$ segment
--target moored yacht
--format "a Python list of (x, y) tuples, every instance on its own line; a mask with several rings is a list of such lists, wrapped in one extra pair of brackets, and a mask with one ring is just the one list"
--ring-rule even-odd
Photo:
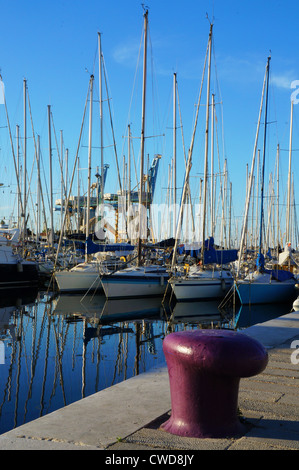
[(132, 266), (111, 274), (105, 274), (101, 277), (101, 281), (105, 294), (108, 299), (117, 298), (134, 298), (138, 297), (157, 296), (163, 295), (165, 291), (169, 277), (168, 272), (165, 267), (158, 265), (150, 265), (146, 266)]
[(242, 304), (246, 305), (251, 304), (260, 304), (284, 302), (293, 298), (296, 293), (296, 280), (290, 272), (282, 270), (257, 270), (251, 273), (243, 279), (239, 279), (235, 284), (235, 288)]
[(125, 266), (125, 261), (119, 257), (112, 256), (105, 259), (101, 259), (103, 253), (97, 253), (91, 261), (80, 263), (69, 270), (55, 271), (55, 278), (60, 292), (86, 292), (90, 290), (99, 292), (102, 291), (101, 277), (106, 273), (110, 273), (116, 270), (121, 269)]
[(36, 286), (38, 285), (38, 265), (33, 261), (24, 260), (15, 250), (15, 246), (18, 242), (19, 231), (16, 229), (14, 230), (1, 230), (0, 235), (0, 289), (3, 289), (19, 287)]
[(178, 302), (179, 301), (195, 300), (219, 299), (223, 298), (225, 295), (233, 285), (233, 278), (231, 272), (228, 270), (223, 269), (203, 268), (200, 266), (195, 265), (190, 267), (189, 272), (183, 273), (176, 273), (176, 275), (170, 278), (169, 283)]

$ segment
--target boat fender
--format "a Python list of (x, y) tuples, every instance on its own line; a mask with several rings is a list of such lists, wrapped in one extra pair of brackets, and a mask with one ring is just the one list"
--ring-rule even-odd
[(190, 268), (189, 264), (186, 263), (184, 266), (184, 273), (187, 274), (188, 273)]
[(163, 286), (164, 284), (164, 275), (161, 275), (160, 280), (160, 286)]
[(225, 291), (226, 288), (225, 279), (222, 279), (221, 282), (221, 287), (222, 291)]
[(297, 298), (293, 303), (293, 309), (294, 311), (298, 311), (299, 309), (299, 298)]

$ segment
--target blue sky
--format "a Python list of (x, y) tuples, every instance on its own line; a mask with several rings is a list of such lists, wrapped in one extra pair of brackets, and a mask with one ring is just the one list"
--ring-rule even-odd
[[(189, 146), (192, 132), (195, 106), (197, 100), (209, 30), (209, 19), (214, 21), (214, 56), (217, 69), (217, 82), (213, 68), (212, 87), (217, 100), (223, 104), (223, 125), (224, 145), (221, 141), (221, 158), (227, 158), (229, 175), (233, 191), (234, 215), (241, 216), (245, 204), (246, 167), (251, 161), (263, 81), (267, 57), (271, 53), (271, 86), (269, 102), (269, 143), (267, 155), (267, 171), (274, 171), (277, 142), (283, 150), (288, 148), (290, 111), (291, 82), (299, 79), (298, 44), (298, 20), (299, 6), (295, 0), (276, 1), (164, 0), (149, 0), (146, 4), (149, 10), (149, 32), (150, 36), (147, 135), (160, 135), (155, 139), (148, 139), (146, 151), (151, 161), (155, 153), (162, 153), (156, 196), (165, 201), (169, 165), (172, 155), (172, 75), (177, 72), (179, 95), (186, 152)], [(43, 163), (46, 174), (48, 162), (47, 105), (51, 105), (57, 136), (63, 129), (64, 144), (69, 150), (69, 173), (76, 151), (90, 74), (95, 73), (95, 101), (98, 96), (97, 32), (102, 32), (102, 45), (109, 86), (114, 128), (120, 165), (127, 146), (125, 137), (128, 121), (136, 138), (140, 135), (140, 116), (141, 68), (137, 74), (136, 88), (133, 96), (133, 87), (143, 23), (143, 9), (140, 1), (48, 0), (0, 0), (0, 64), (10, 121), (14, 137), (16, 124), (23, 126), (22, 79), (27, 80), (35, 132), (41, 136)], [(1, 216), (9, 214), (6, 206), (13, 203), (15, 188), (14, 173), (7, 129), (0, 127), (0, 169), (2, 182), (10, 186), (1, 190)], [(105, 126), (105, 160), (110, 166), (108, 173), (106, 191), (118, 191), (108, 117)], [(198, 129), (198, 150), (194, 150), (193, 177), (196, 182), (202, 166), (203, 152), (200, 146), (204, 129), (202, 120)], [(94, 137), (93, 168), (100, 163), (97, 139), (97, 102), (94, 106)], [(178, 174), (178, 187), (182, 185), (184, 170), (180, 128), (178, 134), (178, 158), (181, 162)], [(281, 180), (285, 191), (288, 153), (281, 151)], [(294, 106), (293, 148), (299, 148), (298, 139), (298, 106)], [(60, 180), (55, 151), (53, 149), (55, 193), (59, 198)], [(87, 122), (82, 143), (82, 168), (87, 166)], [(293, 168), (295, 181), (298, 171), (298, 152), (293, 153)], [(0, 125), (5, 126), (4, 106), (0, 105)], [(28, 117), (27, 130), (31, 137), (31, 125)], [(28, 161), (33, 161), (33, 151), (29, 152)], [(136, 160), (138, 157), (138, 139), (136, 139)], [(32, 139), (28, 138), (28, 148), (32, 143)], [(82, 169), (82, 180), (87, 176)], [(204, 91), (202, 103), (206, 100)], [(221, 116), (220, 107), (217, 116)]]

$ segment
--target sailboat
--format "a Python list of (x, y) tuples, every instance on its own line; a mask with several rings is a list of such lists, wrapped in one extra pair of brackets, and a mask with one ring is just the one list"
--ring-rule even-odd
[[(228, 263), (234, 260), (236, 255), (236, 250), (213, 250), (217, 254), (216, 258), (213, 258), (213, 263), (210, 262), (207, 266), (204, 262), (199, 264), (193, 265), (182, 270), (176, 270), (175, 274), (172, 275), (168, 281), (177, 300), (178, 301), (199, 300), (220, 299), (224, 297), (228, 291), (232, 288), (234, 281), (231, 271), (227, 268), (224, 267), (225, 263), (220, 253), (228, 254), (227, 263)], [(203, 260), (207, 259), (204, 253), (209, 253), (209, 250), (204, 251)]]
[[(207, 50), (208, 60), (207, 93), (206, 116), (205, 145), (204, 189), (203, 214), (201, 253), (201, 259), (200, 264), (194, 265), (183, 271), (178, 270), (175, 264), (178, 241), (180, 237), (181, 226), (184, 202), (186, 197), (190, 172), (191, 168), (192, 154), (201, 95), (201, 89), (197, 109), (197, 114), (190, 148), (189, 152), (182, 198), (177, 227), (176, 240), (171, 270), (173, 275), (168, 280), (177, 301), (201, 299), (212, 299), (223, 298), (228, 290), (233, 286), (233, 278), (231, 272), (227, 269), (223, 269), (222, 265), (224, 264), (222, 259), (224, 252), (218, 253), (214, 248), (214, 241), (212, 237), (205, 242), (205, 224), (206, 202), (208, 170), (208, 149), (210, 94), (210, 78), (212, 43), (212, 33), (213, 25), (211, 23)], [(232, 257), (228, 262), (234, 260), (236, 255), (235, 250), (229, 250)]]
[[(264, 178), (265, 156), (266, 140), (267, 120), (268, 98), (270, 60), (270, 59), (268, 56), (264, 82), (263, 95), (266, 84), (265, 105), (264, 132), (263, 153), (261, 180), (260, 214), (259, 239), (259, 249), (256, 264), (256, 270), (250, 273), (243, 279), (237, 278), (234, 286), (242, 304), (274, 303), (289, 300), (295, 293), (295, 288), (296, 280), (290, 271), (279, 269), (266, 269), (264, 256), (262, 252), (263, 240), (263, 226)], [(238, 274), (240, 269), (243, 250), (244, 236), (247, 224), (246, 215), (246, 210), (244, 220), (238, 264)], [(248, 209), (250, 190), (250, 183), (248, 187), (247, 204)], [(263, 96), (262, 98), (260, 110), (260, 116), (263, 103)], [(251, 177), (253, 172), (254, 158), (253, 159)], [(255, 140), (257, 141), (258, 132)]]
[(139, 221), (137, 253), (137, 266), (132, 265), (126, 268), (111, 274), (105, 274), (101, 277), (101, 281), (105, 295), (108, 299), (128, 297), (135, 297), (162, 296), (165, 291), (169, 277), (166, 267), (154, 264), (145, 265), (142, 259), (142, 236), (141, 232), (144, 221), (142, 218), (144, 215), (143, 199), (145, 194), (144, 187), (144, 154), (145, 132), (145, 109), (146, 87), (147, 63), (147, 42), (148, 20), (148, 9), (144, 14), (144, 46), (143, 69), (142, 111), (141, 126), (141, 150), (140, 173), (139, 198)]
[(19, 238), (19, 229), (0, 229), (0, 289), (29, 287), (33, 287), (38, 285), (38, 266), (36, 262), (23, 259), (14, 249), (14, 245), (17, 245)]
[[(69, 270), (55, 271), (54, 275), (60, 291), (86, 291), (92, 287), (96, 289), (100, 286), (99, 276), (100, 274), (100, 270), (99, 263), (95, 262), (91, 263), (88, 262), (88, 258), (86, 253), (84, 263), (80, 263)], [(89, 158), (88, 167), (88, 188), (90, 188), (91, 152), (92, 142), (91, 144), (92, 136), (92, 116), (93, 94), (93, 82), (94, 78), (91, 74), (89, 85), (90, 101), (89, 124), (89, 139), (88, 160)], [(87, 190), (86, 232), (86, 239), (89, 235), (89, 225), (90, 203), (90, 189)]]
[[(134, 248), (133, 246), (125, 246), (118, 244), (104, 244), (94, 245), (90, 237), (90, 210), (92, 205), (90, 196), (91, 180), (91, 164), (92, 142), (92, 128), (94, 75), (90, 76), (88, 95), (89, 93), (89, 132), (88, 155), (88, 182), (85, 239), (86, 237), (85, 250), (85, 260), (70, 269), (65, 269), (60, 271), (56, 270), (54, 274), (57, 285), (60, 292), (86, 292), (90, 290), (98, 292), (102, 292), (101, 277), (103, 273), (112, 272), (125, 266), (125, 261), (121, 258), (131, 253)], [(99, 59), (100, 102), (101, 138), (103, 142), (102, 131), (102, 58), (101, 35), (98, 32)], [(101, 145), (101, 170), (100, 183), (101, 203), (102, 205), (105, 178), (107, 169), (103, 162), (103, 145)], [(79, 207), (77, 209), (79, 214)]]

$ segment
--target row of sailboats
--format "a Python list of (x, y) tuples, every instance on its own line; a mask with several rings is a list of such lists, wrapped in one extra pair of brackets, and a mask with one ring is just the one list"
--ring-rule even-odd
[[(139, 230), (139, 236), (137, 244), (137, 266), (131, 265), (120, 270), (116, 269), (108, 270), (103, 270), (103, 264), (88, 261), (88, 252), (84, 263), (73, 268), (70, 274), (68, 271), (54, 273), (61, 290), (86, 290), (86, 284), (82, 284), (82, 279), (87, 283), (88, 289), (95, 287), (95, 282), (97, 288), (103, 288), (105, 293), (108, 298), (122, 297), (137, 297), (151, 295), (159, 295), (163, 294), (169, 276), (165, 268), (158, 265), (143, 266), (142, 257), (142, 247), (141, 230)], [(144, 188), (145, 119), (146, 86), (147, 66), (148, 17), (148, 10), (144, 15), (144, 46), (143, 69), (142, 109), (141, 124), (141, 150), (140, 173), (139, 204), (139, 228), (145, 222), (142, 220), (145, 189)], [(89, 156), (91, 152), (91, 131), (89, 132)], [(89, 223), (87, 221), (86, 228), (86, 236), (88, 240)], [(130, 251), (133, 247), (127, 245), (125, 249)], [(67, 284), (64, 283), (65, 279), (69, 280)], [(89, 101), (92, 103), (92, 96)], [(91, 128), (91, 119), (90, 121), (90, 130)]]
[[(87, 280), (88, 288), (103, 288), (106, 298), (133, 297), (142, 297), (152, 295), (163, 295), (169, 282), (177, 300), (221, 298), (233, 284), (233, 278), (229, 270), (215, 268), (217, 259), (212, 260), (207, 267), (204, 263), (205, 244), (202, 242), (202, 266), (192, 266), (189, 271), (183, 271), (183, 275), (176, 268), (176, 255), (172, 259), (172, 265), (167, 267), (155, 264), (146, 265), (142, 257), (142, 241), (140, 231), (137, 246), (137, 263), (108, 273), (95, 267), (94, 263), (86, 262), (72, 269), (71, 273), (65, 272), (58, 272), (54, 275), (61, 290), (78, 290), (78, 285), (75, 278), (80, 279), (78, 273), (84, 274), (83, 278)], [(144, 213), (142, 196), (144, 192), (144, 169), (145, 114), (147, 59), (147, 44), (148, 10), (144, 15), (144, 41), (143, 74), (141, 140), (140, 184), (139, 197), (139, 228), (145, 222), (140, 219)], [(212, 50), (212, 30), (213, 26), (211, 23), (207, 53), (209, 59), (208, 68), (206, 127), (204, 206), (203, 221), (205, 221), (207, 182), (208, 160), (209, 118), (210, 74)], [(181, 236), (180, 230), (183, 213), (184, 202), (188, 196), (189, 180), (189, 173), (191, 168), (192, 156), (196, 128), (195, 124), (189, 152), (182, 198), (182, 202), (177, 226), (176, 241), (173, 253), (176, 254), (177, 244)], [(62, 287), (63, 278), (70, 278), (70, 274), (74, 279), (73, 288), (69, 282), (68, 287)], [(205, 240), (205, 222), (203, 222), (202, 240)], [(82, 290), (87, 286), (79, 281), (79, 285)], [(197, 108), (197, 117), (200, 104), (200, 97)], [(233, 257), (235, 256), (235, 250), (231, 250)], [(211, 245), (210, 250), (217, 253)], [(221, 259), (220, 265), (224, 264)]]
[[(88, 181), (85, 233), (86, 241), (85, 261), (68, 270), (59, 270), (57, 262), (61, 246), (70, 198), (72, 183), (68, 195), (63, 185), (61, 200), (61, 213), (62, 217), (59, 243), (55, 259), (54, 275), (60, 292), (103, 291), (108, 299), (131, 297), (135, 298), (153, 296), (163, 296), (169, 289), (179, 301), (202, 299), (221, 299), (233, 288), (243, 304), (263, 303), (281, 301), (292, 296), (295, 290), (296, 278), (289, 270), (278, 268), (278, 261), (275, 268), (266, 265), (262, 248), (266, 245), (263, 237), (264, 227), (264, 184), (269, 76), (270, 57), (267, 62), (251, 172), (248, 184), (244, 220), (239, 251), (239, 257), (235, 271), (231, 269), (233, 261), (237, 259), (237, 249), (217, 249), (214, 243), (213, 223), (215, 223), (213, 211), (214, 206), (213, 197), (214, 182), (211, 177), (211, 215), (208, 214), (208, 193), (209, 165), (212, 173), (213, 157), (208, 161), (214, 150), (209, 148), (210, 130), (210, 120), (214, 125), (214, 117), (210, 118), (210, 110), (214, 111), (214, 96), (211, 92), (211, 71), (213, 24), (210, 24), (209, 37), (193, 132), (187, 160), (185, 159), (185, 175), (179, 212), (174, 211), (173, 222), (175, 235), (172, 256), (167, 264), (151, 259), (150, 263), (143, 254), (153, 252), (147, 241), (148, 227), (147, 209), (149, 208), (145, 183), (149, 178), (144, 169), (145, 163), (147, 72), (148, 10), (144, 14), (143, 78), (140, 147), (140, 169), (138, 195), (138, 232), (134, 243), (98, 244), (104, 251), (96, 253), (90, 238), (91, 177), (92, 125), (94, 75), (90, 76), (89, 88)], [(185, 207), (191, 199), (190, 192), (190, 178), (196, 129), (206, 68), (207, 72), (206, 114), (204, 136), (204, 167), (202, 199), (200, 215), (201, 226), (195, 236), (198, 246), (194, 264), (184, 266), (178, 263), (178, 248), (182, 246), (183, 234), (182, 225)], [(263, 105), (265, 109), (264, 128), (264, 137), (260, 202), (260, 214), (258, 250), (256, 269), (246, 276), (242, 275), (241, 263), (246, 255), (246, 236), (248, 232), (248, 215), (259, 129)], [(4, 261), (0, 262), (3, 273), (3, 288), (9, 282), (11, 287), (18, 282), (38, 283), (38, 275), (36, 263), (23, 260), (12, 252), (12, 242), (1, 239), (1, 254)], [(99, 221), (103, 223), (104, 177), (103, 139), (101, 135), (101, 174), (98, 180), (100, 189), (97, 200), (100, 210)], [(25, 236), (27, 219), (26, 168), (24, 168), (24, 202), (20, 199), (20, 211), (24, 218), (23, 231)], [(101, 134), (103, 130), (102, 115), (102, 60), (101, 35), (99, 34), (99, 50)], [(290, 202), (290, 167), (289, 169), (287, 216), (287, 240), (289, 236)], [(174, 157), (174, 207), (176, 208), (176, 162)], [(53, 243), (53, 204), (51, 205), (51, 248), (54, 254)], [(121, 196), (126, 195), (118, 171), (118, 180)], [(211, 237), (207, 236), (207, 225), (208, 215), (211, 220)], [(174, 111), (174, 156), (176, 152), (176, 124)], [(12, 281), (8, 280), (8, 268), (14, 272)], [(77, 150), (74, 168), (79, 168), (78, 154)], [(176, 74), (174, 74), (174, 99), (176, 95)], [(49, 149), (51, 158), (51, 132), (49, 131)], [(51, 112), (48, 106), (48, 120), (50, 128)], [(26, 125), (25, 135), (24, 161), (26, 156)], [(27, 95), (26, 83), (24, 81), (24, 99)], [(78, 191), (77, 211), (79, 220), (79, 195)], [(212, 126), (211, 147), (214, 142)], [(291, 160), (291, 133), (290, 135), (290, 162)], [(127, 192), (131, 198), (131, 186)], [(114, 252), (109, 257), (106, 252)], [(160, 157), (155, 158), (157, 165)], [(74, 171), (71, 179), (73, 183)], [(87, 98), (84, 113), (87, 106)]]
[[(169, 289), (179, 301), (206, 299), (221, 299), (233, 288), (238, 294), (241, 304), (282, 301), (293, 294), (296, 280), (290, 271), (279, 269), (270, 269), (265, 264), (262, 249), (263, 245), (264, 215), (263, 203), (264, 199), (264, 173), (270, 57), (267, 63), (259, 120), (260, 123), (263, 102), (265, 93), (265, 115), (261, 194), (259, 252), (256, 272), (250, 272), (247, 277), (241, 276), (241, 266), (246, 248), (245, 241), (248, 226), (247, 222), (255, 156), (257, 148), (257, 136), (255, 144), (254, 155), (248, 188), (244, 220), (236, 272), (231, 269), (233, 263), (237, 258), (237, 249), (218, 249), (214, 243), (213, 223), (215, 223), (213, 211), (213, 196), (214, 183), (211, 178), (211, 237), (207, 236), (209, 164), (209, 155), (214, 150), (209, 148), (210, 130), (210, 120), (214, 125), (214, 117), (210, 118), (210, 110), (214, 111), (214, 94), (211, 100), (211, 71), (213, 24), (210, 24), (209, 37), (193, 132), (187, 160), (185, 159), (185, 175), (179, 212), (174, 211), (173, 223), (175, 234), (173, 250), (167, 264), (152, 259), (149, 263), (143, 253), (152, 253), (146, 237), (142, 235), (142, 227), (146, 225), (145, 233), (148, 234), (147, 204), (145, 183), (147, 176), (144, 170), (145, 162), (147, 69), (148, 12), (146, 9), (144, 16), (143, 77), (140, 147), (140, 168), (138, 198), (138, 235), (134, 243), (101, 244), (104, 252), (90, 254), (89, 248), (94, 249), (90, 239), (91, 169), (93, 99), (94, 76), (91, 75), (89, 85), (88, 182), (85, 232), (86, 242), (85, 261), (68, 270), (57, 270), (57, 261), (64, 231), (71, 191), (71, 185), (68, 196), (64, 188), (65, 200), (61, 199), (62, 222), (59, 242), (56, 257), (54, 275), (60, 292), (102, 290), (108, 299), (131, 297), (163, 296)], [(190, 174), (193, 158), (193, 151), (204, 78), (207, 65), (206, 115), (204, 137), (204, 165), (203, 186), (200, 216), (201, 226), (196, 235), (198, 246), (194, 264), (186, 266), (179, 265), (177, 257), (178, 247), (182, 245), (183, 234), (182, 225), (185, 207), (190, 199)], [(99, 220), (103, 223), (104, 183), (104, 165), (102, 135), (101, 138), (101, 168), (99, 205), (100, 209)], [(102, 79), (101, 75), (102, 59), (101, 42), (99, 33), (100, 91)], [(176, 152), (175, 132), (176, 124), (174, 114), (174, 156)], [(174, 180), (174, 207), (176, 207), (176, 181)], [(125, 195), (119, 178), (120, 193)], [(74, 168), (78, 166), (78, 151)], [(176, 74), (175, 74), (174, 95), (176, 88)], [(102, 132), (102, 108), (101, 111), (101, 134)], [(176, 174), (174, 157), (174, 178)], [(100, 107), (104, 100), (100, 97)], [(213, 146), (213, 127), (211, 141)], [(113, 255), (105, 256), (111, 251)], [(131, 194), (131, 187), (127, 193)]]
[[(148, 10), (144, 15), (144, 40), (142, 100), (139, 199), (139, 230), (137, 246), (125, 244), (122, 249), (127, 249), (126, 255), (132, 255), (134, 248), (137, 253), (134, 263), (118, 259), (117, 265), (99, 263), (97, 258), (90, 261), (87, 251), (85, 262), (76, 266), (70, 271), (56, 271), (55, 275), (60, 291), (76, 291), (103, 290), (107, 299), (131, 297), (135, 298), (152, 296), (165, 295), (169, 286), (178, 301), (205, 299), (222, 299), (233, 288), (237, 293), (242, 304), (248, 304), (284, 301), (294, 294), (296, 281), (294, 275), (287, 270), (266, 268), (262, 251), (263, 244), (264, 214), (263, 204), (264, 200), (264, 177), (268, 98), (270, 58), (268, 58), (264, 81), (262, 98), (250, 177), (240, 246), (236, 272), (232, 272), (231, 265), (237, 258), (238, 249), (215, 249), (213, 237), (207, 238), (206, 214), (207, 210), (210, 108), (214, 109), (214, 95), (212, 95), (212, 106), (210, 102), (210, 91), (213, 24), (210, 24), (209, 36), (203, 75), (204, 79), (207, 60), (207, 96), (206, 110), (203, 202), (200, 216), (202, 220), (199, 248), (196, 255), (197, 263), (190, 266), (178, 266), (177, 261), (178, 245), (181, 237), (183, 213), (189, 194), (189, 179), (192, 162), (192, 157), (203, 83), (202, 79), (196, 113), (195, 123), (187, 160), (179, 213), (176, 223), (176, 231), (171, 263), (166, 265), (146, 263), (142, 257), (142, 251), (150, 249), (141, 237), (142, 217), (144, 210), (144, 196), (145, 110), (146, 95)], [(264, 138), (260, 205), (260, 225), (259, 250), (257, 258), (257, 269), (246, 276), (241, 277), (241, 265), (245, 251), (245, 236), (247, 232), (247, 221), (260, 122), (264, 99), (265, 94), (265, 106)], [(89, 148), (89, 158), (91, 153), (91, 121), (90, 119)], [(87, 247), (89, 236), (89, 225), (87, 221), (86, 228)], [(92, 93), (90, 99), (90, 117), (92, 113)]]

